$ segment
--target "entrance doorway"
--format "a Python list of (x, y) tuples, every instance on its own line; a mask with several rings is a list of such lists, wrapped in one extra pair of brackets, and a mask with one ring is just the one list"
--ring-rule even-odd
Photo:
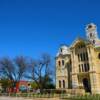
[(87, 92), (91, 92), (91, 89), (89, 80), (86, 78), (83, 79), (83, 85), (86, 93)]

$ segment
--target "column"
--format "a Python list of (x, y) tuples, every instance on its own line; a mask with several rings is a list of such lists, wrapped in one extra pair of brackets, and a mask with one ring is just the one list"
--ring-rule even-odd
[(75, 53), (75, 49), (73, 49), (73, 51), (71, 53), (72, 65), (72, 88), (78, 88), (78, 82), (77, 71), (77, 67), (78, 67), (76, 63), (77, 63), (77, 59)]
[[(88, 47), (87, 49), (88, 55), (89, 60), (88, 58), (89, 61), (90, 71), (89, 70), (90, 74), (90, 78), (91, 90), (92, 94), (96, 94), (100, 92), (99, 90), (98, 92), (98, 84), (97, 79), (97, 75), (95, 71), (95, 67), (93, 63), (93, 59), (92, 54), (93, 53), (92, 48)], [(99, 87), (99, 89), (100, 89), (100, 88)]]

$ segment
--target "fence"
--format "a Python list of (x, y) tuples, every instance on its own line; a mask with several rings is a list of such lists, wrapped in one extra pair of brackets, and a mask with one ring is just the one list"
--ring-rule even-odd
[(57, 90), (44, 90), (42, 94), (40, 93), (0, 93), (0, 96), (7, 97), (17, 97), (32, 98), (59, 98), (63, 100), (63, 99), (66, 100), (100, 100), (100, 95), (95, 95), (87, 94), (81, 95), (83, 94), (75, 94), (75, 92), (73, 93), (72, 91), (72, 94), (69, 94), (68, 91), (66, 93), (65, 90), (61, 91)]

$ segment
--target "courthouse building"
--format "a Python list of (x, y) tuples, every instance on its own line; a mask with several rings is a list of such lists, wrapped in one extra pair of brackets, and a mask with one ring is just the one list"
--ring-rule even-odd
[(61, 45), (56, 56), (56, 89), (77, 89), (81, 89), (85, 91), (86, 92), (91, 92), (93, 94), (100, 93), (100, 41), (98, 37), (97, 26), (95, 24), (91, 23), (87, 25), (85, 30), (86, 32), (86, 38), (78, 38), (69, 46), (65, 45)]

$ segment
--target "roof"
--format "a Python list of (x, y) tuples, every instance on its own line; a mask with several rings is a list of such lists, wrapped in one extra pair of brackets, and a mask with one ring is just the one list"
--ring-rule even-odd
[(57, 57), (60, 55), (65, 55), (70, 54), (70, 51), (68, 46), (64, 44), (65, 45), (61, 45), (56, 56)]
[(79, 37), (78, 38), (77, 37), (71, 45), (70, 48), (74, 47), (79, 41), (81, 41), (85, 43), (86, 44), (91, 44), (91, 42), (89, 40)]

